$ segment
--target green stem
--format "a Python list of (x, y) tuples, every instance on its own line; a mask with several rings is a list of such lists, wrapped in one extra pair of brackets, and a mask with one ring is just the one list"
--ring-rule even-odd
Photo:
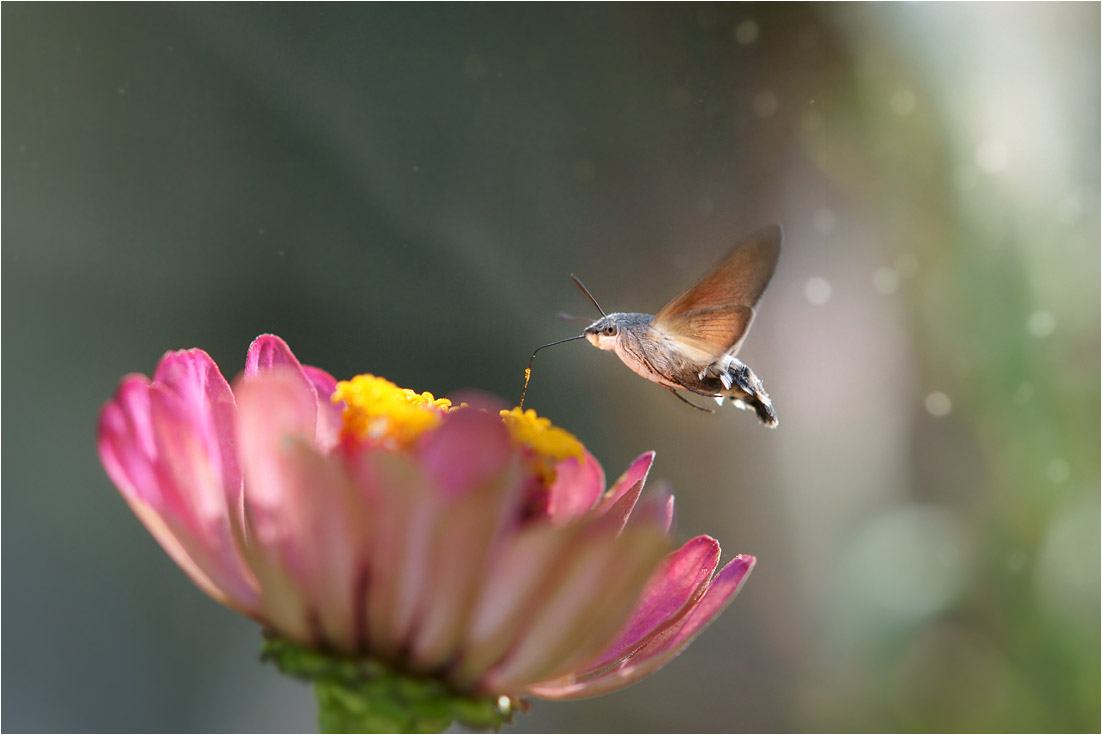
[(303, 647), (267, 633), (261, 659), (272, 661), (283, 673), (313, 682), (319, 707), (318, 722), (322, 733), (422, 733), (443, 732), (456, 720), (471, 728), (499, 730), (503, 724), (510, 722), (515, 711), (522, 703), (512, 697), (478, 696), (450, 691), (443, 680), (401, 672), (375, 659), (341, 657)]

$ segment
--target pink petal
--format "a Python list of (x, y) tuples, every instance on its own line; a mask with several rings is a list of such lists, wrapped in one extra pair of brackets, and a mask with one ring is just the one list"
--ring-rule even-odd
[(323, 456), (315, 449), (313, 420), (316, 407), (311, 396), (302, 392), (298, 374), (279, 366), (267, 374), (241, 381), (236, 388), (240, 413), (238, 438), (246, 480), (245, 503), (250, 563), (261, 582), (265, 618), (284, 633), (306, 642), (321, 643), (346, 652), (354, 652), (363, 643), (359, 605), (366, 566), (364, 559), (366, 512), (339, 456)]
[(699, 598), (706, 590), (720, 560), (720, 545), (709, 536), (698, 536), (668, 555), (651, 577), (628, 622), (621, 631), (616, 641), (596, 660), (586, 665), (586, 671), (596, 673), (628, 656), (641, 647), (655, 634), (678, 620)]
[(547, 512), (550, 519), (557, 522), (563, 522), (591, 511), (594, 507), (603, 490), (605, 480), (603, 468), (587, 450), (583, 459), (569, 458), (557, 463), (555, 480), (549, 489)]
[(668, 488), (660, 488), (659, 492), (662, 494), (663, 500), (664, 526), (666, 534), (670, 534), (675, 514), (675, 499), (673, 495), (669, 493)]
[(643, 484), (644, 480), (640, 479), (636, 484), (622, 494), (616, 502), (607, 510), (607, 516), (615, 518), (619, 521), (619, 531), (624, 528), (638, 501), (643, 488)]
[(739, 555), (720, 571), (698, 603), (674, 626), (654, 638), (634, 655), (618, 666), (588, 681), (555, 683), (532, 687), (528, 690), (534, 695), (550, 699), (574, 699), (595, 696), (622, 688), (654, 672), (677, 655), (718, 616), (739, 590), (756, 562), (753, 556)]
[[(217, 601), (232, 607), (237, 606), (222, 589), (212, 581), (209, 575), (199, 567), (151, 502), (160, 503), (161, 493), (158, 479), (151, 462), (152, 450), (147, 453), (141, 451), (141, 434), (148, 434), (148, 441), (152, 444), (152, 430), (146, 421), (130, 421), (131, 414), (118, 403), (107, 403), (102, 410), (99, 418), (98, 441), (100, 457), (109, 475), (139, 519), (166, 552), (201, 590)], [(128, 378), (123, 381), (144, 380), (144, 378)], [(125, 391), (120, 385), (120, 394), (137, 392)]]
[(598, 507), (598, 512), (604, 512), (619, 500), (625, 494), (632, 490), (637, 483), (645, 482), (647, 476), (655, 458), (655, 452), (651, 451), (643, 454), (636, 458), (628, 468), (617, 480), (609, 490), (604, 494)]
[(418, 452), (420, 466), (431, 476), (426, 497), (415, 510), (412, 520), (415, 532), (408, 534), (405, 552), (407, 563), (398, 592), (399, 611), (396, 619), (407, 623), (400, 637), (408, 642), (412, 661), (422, 668), (432, 668), (451, 658), (459, 644), (490, 561), (489, 556), (499, 534), (516, 519), (522, 479), (515, 447), (497, 414), (470, 408), (451, 411), (437, 430), (428, 435)]
[[(366, 511), (339, 460), (321, 455), (306, 442), (293, 442), (283, 450), (287, 472), (284, 477), (287, 501), (287, 524), (293, 535), (283, 550), (284, 569), (293, 574), (292, 580), (301, 597), (308, 600), (311, 622), (325, 647), (352, 654), (360, 650), (364, 641), (362, 606), (368, 567), (366, 553), (370, 528)], [(274, 601), (265, 594), (265, 610)]]
[(146, 376), (130, 375), (122, 379), (113, 399), (104, 405), (99, 416), (97, 436), (99, 453), (108, 475), (127, 499), (135, 498), (148, 502), (161, 503), (160, 483), (154, 463), (157, 454), (150, 415), (149, 400), (150, 385)]
[(503, 540), (497, 549), (467, 629), (467, 637), (460, 656), (451, 673), (451, 678), (461, 686), (474, 688), (491, 666), (500, 660), (514, 643), (526, 621), (527, 614), (536, 604), (548, 579), (556, 573), (556, 567), (568, 554), (580, 532), (579, 528), (559, 528), (546, 523), (533, 523), (522, 526), (515, 535)]
[(555, 574), (545, 581), (539, 602), (530, 612), (506, 658), (483, 679), (484, 690), (499, 692), (517, 692), (538, 681), (557, 676), (590, 659), (607, 645), (609, 640), (623, 624), (648, 577), (666, 549), (666, 540), (651, 528), (630, 529), (618, 537), (613, 519), (600, 518), (593, 522), (572, 546), (568, 555), (556, 562)]
[(418, 605), (417, 626), (411, 639), (410, 654), (413, 664), (426, 669), (432, 669), (454, 659), (463, 643), (485, 580), (496, 554), (500, 552), (503, 534), (512, 531), (521, 495), (522, 475), (516, 465), (502, 469), (492, 478), (474, 490), (440, 505), (441, 522), (429, 545), (429, 569)]
[(200, 587), (217, 600), (251, 615), (256, 598), (255, 583), (239, 556), (234, 539), (234, 529), (240, 526), (239, 505), (241, 479), (231, 439), (236, 409), (229, 388), (209, 356), (199, 349), (166, 354), (157, 370), (158, 381), (151, 385), (143, 376), (124, 377), (114, 399), (101, 411), (98, 440), (100, 455), (108, 473), (145, 525), (171, 556)]
[(285, 341), (273, 334), (265, 334), (259, 336), (251, 343), (247, 353), (244, 377), (249, 380), (271, 371), (278, 366), (289, 368), (297, 372), (302, 372), (302, 366)]
[(335, 403), (330, 399), (336, 390), (337, 380), (326, 371), (310, 366), (303, 366), (303, 370), (315, 389), (318, 399), (318, 411), (317, 444), (323, 450), (329, 450), (338, 443), (343, 420), (344, 402)]
[(194, 560), (228, 596), (243, 604), (250, 604), (255, 598), (254, 585), (239, 555), (234, 537), (234, 529), (240, 527), (239, 506), (231, 505), (225, 489), (217, 450), (212, 448), (213, 440), (205, 426), (194, 420), (194, 406), (183, 403), (180, 397), (155, 384), (150, 391), (150, 417), (157, 449), (156, 470), (160, 485), (160, 506), (153, 506)]
[[(277, 521), (271, 529), (266, 526), (269, 518), (279, 521), (284, 501), (283, 460), (280, 451), (289, 440), (313, 443), (316, 414), (316, 403), (311, 393), (300, 390), (299, 374), (289, 368), (280, 370), (239, 381), (235, 388), (240, 413), (237, 436), (248, 485), (245, 502), (261, 544), (278, 539), (285, 529)], [(258, 387), (251, 386), (252, 382), (260, 382)]]
[[(336, 443), (334, 433), (339, 433), (339, 416), (334, 427), (332, 412), (332, 405), (329, 399), (333, 392), (320, 397), (314, 380), (321, 379), (324, 383), (324, 377), (316, 375), (310, 376), (282, 339), (274, 335), (266, 334), (257, 337), (250, 346), (247, 355), (243, 382), (247, 382), (263, 375), (278, 371), (284, 371), (293, 377), (297, 389), (310, 398), (314, 408), (314, 416), (310, 423), (314, 440), (320, 447), (329, 448)], [(319, 410), (324, 402), (326, 408)]]
[(496, 415), (470, 408), (449, 411), (438, 429), (428, 434), (418, 451), (421, 467), (435, 480), (438, 487), (449, 495), (458, 496), (470, 491), (500, 473), (514, 453), (510, 437), (503, 424)]
[(660, 492), (657, 497), (651, 497), (647, 498), (637, 505), (627, 523), (628, 527), (640, 524), (653, 526), (658, 529), (665, 535), (669, 536), (673, 510), (673, 497), (669, 495), (664, 495)]
[[(200, 349), (167, 353), (157, 367), (153, 382), (180, 396), (181, 405), (188, 415), (187, 419), (200, 430), (204, 453), (217, 461), (225, 502), (232, 510), (241, 506), (242, 478), (235, 442), (237, 411), (235, 400), (229, 385), (209, 355)], [(240, 522), (239, 515), (234, 522)]]
[(372, 536), (367, 557), (369, 586), (367, 594), (365, 614), (366, 638), (373, 651), (382, 657), (398, 655), (410, 622), (408, 616), (413, 608), (413, 589), (420, 588), (428, 564), (423, 557), (425, 544), (433, 529), (431, 509), (436, 493), (431, 488), (432, 482), (403, 454), (377, 452), (360, 456), (354, 468), (357, 487), (371, 511)]

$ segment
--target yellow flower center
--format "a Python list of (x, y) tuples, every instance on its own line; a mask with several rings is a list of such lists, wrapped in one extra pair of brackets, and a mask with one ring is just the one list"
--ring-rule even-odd
[(424, 432), (438, 426), (443, 415), (453, 406), (448, 399), (437, 399), (429, 392), (418, 393), (402, 388), (383, 378), (365, 374), (338, 383), (332, 399), (334, 403), (344, 402), (346, 406), (343, 415), (343, 435), (365, 440), (370, 439), (401, 445), (409, 444)]
[(502, 410), (500, 414), (502, 419), (516, 443), (529, 447), (538, 455), (550, 458), (556, 463), (570, 457), (576, 457), (584, 462), (585, 456), (584, 447), (578, 439), (568, 432), (552, 425), (550, 419), (538, 417), (534, 410), (522, 411), (519, 407), (509, 410)]
[[(344, 402), (342, 435), (353, 440), (375, 442), (393, 448), (407, 446), (425, 432), (437, 428), (447, 412), (455, 408), (449, 399), (437, 399), (429, 392), (417, 393), (377, 376), (365, 374), (338, 383), (332, 398), (334, 403)], [(585, 462), (585, 448), (578, 439), (568, 432), (552, 425), (550, 419), (538, 417), (534, 410), (523, 411), (519, 408), (499, 411), (501, 419), (516, 444), (529, 450), (538, 471), (549, 484), (554, 479), (555, 465), (571, 456)]]

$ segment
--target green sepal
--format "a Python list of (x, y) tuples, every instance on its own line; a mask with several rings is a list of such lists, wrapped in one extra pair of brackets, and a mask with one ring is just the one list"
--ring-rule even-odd
[(524, 702), (513, 697), (477, 696), (450, 691), (442, 680), (399, 671), (376, 659), (344, 657), (304, 647), (265, 631), (261, 659), (272, 662), (284, 673), (313, 683), (319, 707), (318, 724), (322, 733), (423, 733), (442, 732), (457, 720), (469, 728), (498, 730), (511, 721), (516, 710), (527, 708)]

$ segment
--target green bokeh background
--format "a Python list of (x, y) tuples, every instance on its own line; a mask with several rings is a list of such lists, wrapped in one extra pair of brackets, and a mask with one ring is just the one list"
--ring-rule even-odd
[(580, 436), (613, 476), (644, 449), (659, 451), (653, 474), (676, 489), (681, 538), (709, 532), (731, 553), (755, 553), (760, 564), (740, 598), (685, 654), (650, 679), (616, 695), (572, 704), (537, 702), (515, 731), (1095, 731), (1099, 730), (1099, 109), (1098, 4), (698, 5), (3, 5), (3, 19), (3, 632), (5, 731), (287, 731), (314, 727), (310, 690), (257, 664), (257, 628), (198, 593), (137, 522), (103, 474), (94, 449), (95, 414), (125, 372), (150, 372), (164, 350), (201, 345), (233, 376), (258, 332), (281, 334), (303, 360), (342, 376), (371, 371), (437, 395), (472, 386), (515, 400), (531, 348), (574, 333), (554, 312), (591, 313), (567, 276), (576, 271), (608, 310), (653, 311), (704, 271), (737, 237), (772, 221), (785, 225), (783, 260), (741, 355), (766, 382), (782, 421), (770, 432), (745, 413), (698, 414), (581, 342), (540, 354), (529, 395), (530, 405)]

